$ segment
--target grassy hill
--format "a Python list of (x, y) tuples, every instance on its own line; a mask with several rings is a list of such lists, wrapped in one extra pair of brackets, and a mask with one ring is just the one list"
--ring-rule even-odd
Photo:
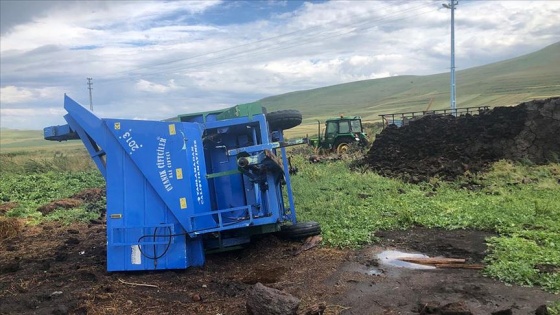
[[(431, 99), (433, 98), (431, 109), (442, 109), (449, 108), (450, 99), (449, 72), (425, 76), (402, 76), (360, 81), (303, 91), (299, 91), (266, 98), (259, 101), (270, 111), (284, 109), (299, 109), (304, 115), (304, 124), (290, 133), (312, 132), (315, 120), (343, 114), (361, 116), (368, 121), (380, 120), (378, 114), (425, 110)], [(523, 101), (560, 95), (560, 42), (536, 52), (504, 61), (456, 72), (457, 107), (515, 105)]]
[(13, 153), (30, 151), (45, 150), (54, 148), (66, 151), (69, 150), (80, 149), (84, 147), (81, 141), (71, 141), (63, 142), (45, 141), (43, 138), (43, 130), (18, 130), (1, 128), (0, 131), (0, 153)]
[[(270, 111), (285, 109), (299, 109), (304, 117), (304, 123), (300, 126), (288, 131), (288, 136), (299, 136), (307, 133), (311, 134), (316, 132), (316, 121), (341, 114), (362, 116), (365, 121), (379, 121), (379, 114), (424, 110), (433, 98), (431, 109), (449, 109), (449, 72), (426, 76), (415, 76), (409, 75), (354, 82), (315, 89), (295, 92), (265, 98), (258, 101)], [(560, 95), (560, 42), (536, 52), (508, 60), (483, 66), (457, 71), (457, 107), (515, 105), (523, 101)], [(26, 150), (30, 148), (59, 146), (78, 147), (82, 145), (78, 140), (65, 143), (43, 141), (42, 131), (22, 131), (2, 129), (0, 133), (0, 151)]]

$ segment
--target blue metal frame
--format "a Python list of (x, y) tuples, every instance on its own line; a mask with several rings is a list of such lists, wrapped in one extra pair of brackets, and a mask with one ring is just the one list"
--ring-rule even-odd
[[(261, 113), (248, 116), (216, 120), (220, 112), (189, 116), (189, 122), (171, 121), (143, 121), (120, 119), (100, 119), (84, 107), (65, 95), (64, 106), (68, 113), (65, 117), (68, 125), (47, 127), (44, 131), (45, 139), (60, 141), (80, 138), (107, 182), (107, 270), (112, 271), (178, 269), (204, 264), (204, 240), (217, 234), (221, 245), (232, 246), (247, 242), (256, 226), (267, 226), (273, 231), (286, 221), (296, 222), (286, 153), (280, 142), (272, 142), (265, 115)], [(284, 206), (284, 188), (289, 202), (289, 209)], [(277, 148), (281, 148), (282, 162), (275, 155)], [(238, 161), (251, 161), (246, 166)]]

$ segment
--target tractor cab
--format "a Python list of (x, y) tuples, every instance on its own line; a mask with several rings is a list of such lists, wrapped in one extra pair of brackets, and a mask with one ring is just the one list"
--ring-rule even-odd
[[(324, 133), (323, 137), (319, 136), (315, 139), (310, 139), (310, 144), (318, 148), (342, 154), (347, 152), (350, 144), (355, 143), (365, 147), (369, 144), (366, 135), (363, 131), (361, 119), (359, 116), (342, 116), (326, 120), (325, 125)], [(318, 135), (321, 134), (320, 129), (321, 125), (320, 121), (318, 121)]]

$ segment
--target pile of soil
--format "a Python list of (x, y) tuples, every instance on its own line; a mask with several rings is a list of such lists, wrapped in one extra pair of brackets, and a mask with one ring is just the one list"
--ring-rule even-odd
[(438, 177), (445, 180), (452, 180), (466, 172), (475, 173), (486, 170), (491, 163), (503, 159), (518, 161), (529, 161), (536, 164), (543, 164), (560, 161), (560, 97), (543, 100), (535, 100), (510, 107), (497, 107), (476, 115), (468, 115), (456, 117), (451, 115), (427, 115), (402, 127), (390, 125), (379, 134), (365, 158), (364, 163), (383, 176), (398, 177), (411, 182), (425, 181), (432, 177)]
[(85, 203), (87, 211), (99, 213), (100, 220), (106, 213), (105, 203), (106, 191), (104, 188), (90, 188), (77, 193), (69, 198), (60, 199), (41, 206), (36, 209), (44, 215), (49, 214), (58, 209), (69, 209), (78, 207)]

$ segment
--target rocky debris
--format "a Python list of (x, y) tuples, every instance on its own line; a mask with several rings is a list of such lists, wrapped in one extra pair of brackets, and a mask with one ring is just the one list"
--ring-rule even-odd
[(305, 312), (305, 315), (323, 315), (326, 309), (326, 304), (325, 302), (321, 302), (316, 304), (315, 304), (307, 308)]
[(543, 100), (535, 100), (512, 107), (498, 107), (475, 116), (467, 115), (458, 117), (437, 115), (427, 115), (400, 128), (392, 125), (384, 129), (377, 137), (366, 157), (364, 163), (382, 175), (392, 177), (399, 177), (410, 182), (420, 182), (436, 176), (446, 180), (452, 180), (466, 172), (475, 173), (486, 170), (491, 163), (503, 159), (518, 161), (529, 161), (536, 164), (543, 164), (560, 161), (560, 97)]
[[(418, 304), (417, 308), (412, 310), (413, 312), (418, 313), (422, 315), (428, 314), (445, 315), (471, 315), (473, 314), (464, 301), (460, 301), (447, 304), (441, 306), (441, 303), (436, 301), (431, 301), (427, 302), (422, 302)], [(512, 309), (515, 305), (511, 307), (491, 312), (491, 315), (512, 315), (513, 313)], [(548, 315), (549, 313), (546, 305), (540, 305), (535, 311), (535, 315)]]
[(285, 292), (275, 289), (267, 287), (260, 283), (257, 283), (249, 293), (247, 298), (246, 305), (248, 314), (255, 315), (285, 315), (296, 314), (300, 303), (299, 299)]
[(507, 308), (509, 309), (505, 309), (497, 311), (491, 313), (491, 315), (512, 315), (513, 313), (511, 308)]
[(535, 310), (535, 314), (538, 315), (548, 315), (550, 314), (548, 310), (547, 305), (541, 305)]
[(447, 304), (440, 308), (439, 313), (439, 314), (444, 315), (471, 315), (473, 314), (462, 300), (461, 302), (455, 302)]
[(199, 302), (202, 301), (202, 296), (200, 294), (196, 293), (191, 295), (191, 300), (195, 302)]
[(432, 301), (433, 302), (421, 303), (418, 306), (418, 312), (422, 315), (427, 314), (450, 315), (471, 315), (473, 314), (466, 305), (463, 301), (455, 302), (447, 304), (440, 306), (440, 303)]

